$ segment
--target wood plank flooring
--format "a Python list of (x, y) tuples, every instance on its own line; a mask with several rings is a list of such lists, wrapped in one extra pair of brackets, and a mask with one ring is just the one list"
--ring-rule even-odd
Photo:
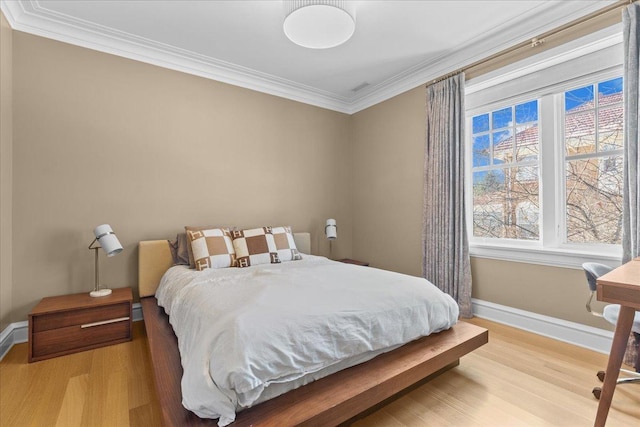
[[(591, 426), (598, 405), (590, 390), (599, 383), (594, 373), (606, 366), (606, 356), (536, 335), (480, 319), (473, 318), (472, 322), (490, 330), (489, 344), (462, 358), (459, 366), (408, 393), (353, 424), (354, 427), (382, 426), (396, 427), (409, 426)], [(27, 344), (15, 345), (0, 363), (0, 426), (160, 426), (160, 408), (156, 397), (143, 322), (135, 322), (133, 341), (103, 348), (29, 364), (27, 360)], [(640, 384), (617, 387), (607, 426), (640, 426)]]

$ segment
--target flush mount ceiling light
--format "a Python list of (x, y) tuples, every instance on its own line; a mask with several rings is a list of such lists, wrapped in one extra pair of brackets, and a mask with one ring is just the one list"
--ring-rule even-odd
[(284, 32), (291, 41), (303, 47), (315, 49), (323, 49), (335, 47), (349, 40), (355, 29), (355, 12), (352, 1), (336, 0), (284, 0), (284, 7), (285, 14), (284, 23)]

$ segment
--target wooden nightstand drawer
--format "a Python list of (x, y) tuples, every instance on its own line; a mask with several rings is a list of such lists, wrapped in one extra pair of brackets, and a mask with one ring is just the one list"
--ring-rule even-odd
[(130, 316), (130, 304), (125, 302), (118, 304), (100, 307), (96, 307), (79, 310), (74, 310), (54, 313), (37, 316), (33, 320), (33, 332), (36, 333), (49, 330), (63, 328), (70, 326), (81, 325), (125, 317)]
[(65, 353), (73, 350), (74, 352), (97, 347), (104, 343), (112, 343), (126, 341), (130, 339), (130, 332), (129, 317), (119, 319), (112, 319), (113, 323), (102, 324), (94, 326), (84, 327), (78, 325), (39, 332), (33, 334), (33, 350), (34, 358), (38, 358), (51, 357), (59, 353)]
[(87, 293), (43, 298), (29, 314), (29, 362), (37, 361), (132, 340), (132, 292), (130, 288), (114, 289), (111, 295), (93, 298)]

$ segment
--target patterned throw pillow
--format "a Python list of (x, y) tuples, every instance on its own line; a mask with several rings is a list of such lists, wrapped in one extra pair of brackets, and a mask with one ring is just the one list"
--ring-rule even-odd
[(198, 271), (208, 268), (223, 268), (236, 266), (236, 260), (234, 248), (229, 229), (225, 228), (216, 228), (200, 230), (191, 230), (187, 227), (187, 236), (192, 250), (195, 266)]
[(208, 226), (185, 226), (188, 254), (189, 267), (193, 269), (196, 268), (191, 243), (188, 237), (188, 233), (191, 231), (193, 232), (198, 231), (218, 229), (231, 229), (228, 227), (223, 227), (216, 225), (210, 225)]
[(275, 263), (280, 263), (280, 262), (274, 237), (271, 231), (271, 227), (263, 227), (259, 228), (242, 230), (235, 230), (231, 232), (238, 267), (248, 267), (252, 265)]
[(283, 262), (303, 259), (297, 248), (294, 240), (291, 227), (287, 226), (281, 227), (273, 227), (272, 231), (279, 259)]

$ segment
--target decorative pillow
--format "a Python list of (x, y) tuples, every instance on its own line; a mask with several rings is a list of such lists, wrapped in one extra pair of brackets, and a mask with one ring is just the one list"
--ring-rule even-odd
[(178, 233), (175, 240), (169, 242), (171, 252), (173, 261), (173, 265), (189, 265), (189, 254), (190, 244), (187, 238), (186, 233)]
[(228, 227), (212, 226), (185, 226), (185, 232), (186, 230), (185, 236), (187, 236), (187, 242), (186, 240), (187, 245), (188, 257), (188, 263), (190, 268), (196, 268), (195, 262), (193, 254), (192, 247), (190, 240), (188, 239), (188, 235), (189, 231), (198, 231), (218, 229), (228, 229)]
[(281, 262), (296, 260), (300, 260), (303, 258), (297, 249), (293, 236), (292, 228), (288, 226), (284, 226), (282, 227), (273, 227), (272, 230), (277, 251), (278, 256)]
[(270, 227), (241, 230), (235, 230), (231, 232), (238, 267), (247, 267), (260, 264), (277, 263), (281, 262), (279, 258), (275, 241)]
[(236, 262), (235, 253), (229, 229), (225, 228), (211, 228), (213, 229), (195, 230), (187, 230), (187, 237), (190, 242), (195, 265), (195, 268), (199, 271), (209, 268), (223, 268), (235, 266)]

